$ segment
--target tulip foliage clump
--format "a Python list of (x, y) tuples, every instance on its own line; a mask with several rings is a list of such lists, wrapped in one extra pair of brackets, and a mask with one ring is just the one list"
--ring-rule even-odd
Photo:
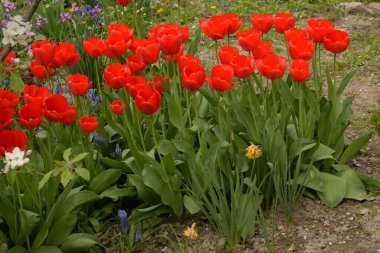
[[(131, 20), (106, 19), (106, 30), (86, 31), (62, 40), (57, 37), (32, 42), (29, 69), (33, 76), (33, 83), (24, 84), (20, 76), (21, 69), (14, 69), (16, 55), (13, 51), (4, 59), (0, 72), (11, 80), (7, 88), (0, 89), (0, 154), (5, 164), (0, 181), (1, 230), (7, 237), (6, 249), (22, 249), (32, 252), (75, 252), (100, 245), (94, 234), (102, 230), (103, 221), (118, 209), (129, 210), (128, 222), (123, 225), (133, 233), (162, 222), (164, 216), (173, 214), (178, 217), (188, 212), (192, 214), (202, 212), (231, 245), (247, 241), (254, 236), (256, 222), (262, 209), (277, 201), (290, 219), (301, 194), (317, 197), (328, 207), (335, 207), (346, 198), (358, 200), (368, 199), (366, 185), (372, 179), (361, 177), (346, 164), (374, 135), (370, 131), (347, 145), (344, 135), (352, 115), (352, 97), (343, 98), (342, 94), (355, 72), (350, 72), (341, 81), (336, 75), (336, 58), (350, 45), (350, 37), (345, 31), (339, 30), (328, 20), (310, 19), (305, 27), (296, 27), (296, 18), (290, 13), (252, 14), (247, 21), (235, 14), (223, 14), (200, 20), (198, 28), (193, 32), (186, 26), (169, 23), (143, 27), (137, 21), (135, 1), (120, 1), (115, 6), (131, 13)], [(212, 45), (210, 61), (201, 60), (196, 53), (201, 40)], [(325, 65), (321, 64), (320, 55), (332, 56), (334, 60)], [(275, 52), (274, 43), (283, 49), (281, 53)], [(282, 40), (274, 42), (273, 36)]]

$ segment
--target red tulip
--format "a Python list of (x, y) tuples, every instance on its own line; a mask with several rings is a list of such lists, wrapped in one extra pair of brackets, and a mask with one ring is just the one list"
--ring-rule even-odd
[(328, 32), (334, 29), (335, 25), (331, 22), (329, 20), (319, 19), (310, 19), (307, 23), (307, 32), (311, 39), (316, 43), (323, 43), (324, 38)]
[(20, 98), (20, 97), (17, 93), (13, 92), (14, 91), (0, 89), (0, 106), (3, 107), (10, 107), (14, 109), (16, 108), (19, 102)]
[(92, 116), (84, 116), (79, 119), (79, 123), (82, 130), (86, 133), (91, 133), (95, 131), (98, 128), (99, 124), (97, 118)]
[(160, 108), (161, 104), (161, 96), (159, 92), (155, 90), (148, 87), (139, 90), (136, 96), (136, 97), (135, 101), (137, 106), (140, 111), (147, 115), (150, 115), (154, 113)]
[(152, 64), (156, 62), (157, 62), (158, 58), (159, 58), (160, 48), (157, 42), (153, 41), (144, 40), (140, 40), (138, 45), (136, 49), (136, 55), (146, 64)]
[(258, 45), (254, 51), (252, 51), (252, 53), (255, 59), (261, 59), (268, 55), (273, 54), (274, 54), (272, 47), (272, 45), (270, 42), (260, 41)]
[(173, 55), (178, 53), (182, 44), (182, 36), (180, 32), (177, 28), (173, 27), (174, 28), (166, 28), (162, 27), (158, 32), (157, 41), (159, 45), (162, 52), (166, 55)]
[(285, 71), (287, 63), (285, 58), (283, 57), (279, 57), (273, 54), (270, 54), (263, 58), (264, 59), (259, 59), (256, 61), (258, 70), (261, 74), (269, 79), (273, 80), (278, 79), (282, 77)]
[(260, 31), (264, 34), (268, 32), (269, 32), (273, 25), (273, 18), (271, 14), (252, 14), (251, 16), (251, 20), (253, 27), (254, 28), (258, 29)]
[[(13, 64), (13, 60), (17, 57), (16, 56), (15, 52), (11, 51), (4, 60), (2, 65), (5, 67), (10, 66)], [(3, 48), (1, 51), (0, 49), (0, 56), (1, 56), (4, 50)]]
[(138, 91), (142, 88), (143, 88), (147, 87), (147, 83), (145, 78), (142, 76), (130, 76), (127, 80), (125, 86), (130, 96), (134, 98), (136, 97)]
[(47, 66), (53, 64), (55, 52), (57, 46), (53, 43), (51, 41), (45, 40), (44, 41), (34, 42), (32, 44), (32, 52), (35, 59), (38, 63), (44, 66)]
[(330, 30), (332, 31), (328, 32), (324, 38), (324, 41), (323, 41), (325, 49), (335, 54), (341, 53), (347, 49), (350, 43), (350, 38), (347, 32), (339, 30)]
[(104, 52), (104, 53), (107, 57), (114, 58), (119, 57), (125, 54), (129, 47), (132, 41), (126, 42), (121, 38), (115, 37), (109, 37), (106, 41), (106, 48)]
[(60, 121), (63, 125), (64, 124), (68, 125), (74, 123), (77, 117), (77, 109), (73, 106), (68, 106), (65, 111), (64, 114), (64, 115)]
[(126, 108), (126, 104), (120, 100), (115, 100), (110, 104), (110, 108), (112, 112), (118, 115), (124, 114), (123, 113)]
[(168, 86), (169, 84), (169, 79), (164, 75), (160, 76), (157, 76), (153, 77), (153, 80), (150, 80), (147, 84), (147, 86), (156, 90), (160, 93), (162, 93), (164, 92), (164, 88), (162, 84), (161, 80), (164, 80), (165, 85)]
[(121, 5), (127, 5), (131, 3), (133, 1), (131, 0), (118, 0), (118, 3)]
[(19, 149), (23, 151), (27, 148), (25, 145), (28, 137), (25, 133), (18, 129), (15, 129), (11, 130), (7, 130), (0, 132), (0, 155), (4, 157), (6, 152), (12, 152), (14, 148), (18, 147)]
[(217, 65), (212, 68), (211, 75), (211, 79), (206, 79), (213, 89), (219, 91), (223, 92), (235, 87), (237, 85), (236, 83), (232, 85), (231, 84), (232, 80), (234, 76), (234, 71), (232, 67), (229, 65), (223, 64), (221, 65)]
[(71, 92), (74, 96), (83, 96), (85, 95), (92, 84), (92, 82), (89, 82), (88, 78), (86, 75), (80, 74), (73, 74), (68, 76), (68, 87)]
[(186, 65), (188, 65), (192, 63), (196, 63), (200, 64), (201, 63), (200, 59), (192, 55), (184, 55), (186, 56), (181, 56), (178, 61), (180, 70), (182, 71)]
[(43, 79), (47, 78), (47, 77), (52, 75), (53, 69), (53, 68), (49, 66), (45, 67), (46, 66), (41, 65), (35, 60), (34, 60), (30, 63), (29, 68), (32, 73), (33, 73), (34, 77), (38, 78), (39, 79)]
[(18, 119), (20, 123), (24, 128), (29, 129), (34, 129), (39, 127), (40, 126), (44, 116), (44, 113), (41, 104), (38, 104), (32, 103), (30, 104), (26, 104), (21, 107), (18, 112)]
[(23, 97), (25, 104), (34, 103), (42, 104), (44, 100), (45, 99), (51, 95), (51, 92), (49, 88), (45, 87), (39, 87), (35, 85), (25, 85), (24, 88), (23, 93)]
[(223, 18), (228, 25), (227, 34), (234, 34), (240, 27), (243, 21), (243, 18), (238, 18), (240, 17), (236, 14), (220, 14), (221, 18)]
[(65, 115), (67, 108), (70, 106), (65, 97), (59, 94), (55, 94), (45, 99), (43, 105), (45, 116), (48, 120), (54, 122), (58, 122), (62, 120)]
[(111, 38), (113, 40), (122, 40), (130, 44), (133, 37), (134, 28), (129, 29), (128, 25), (127, 25), (123, 23), (118, 23), (120, 24), (114, 24), (108, 25), (107, 30), (108, 30), (109, 38)]
[(0, 106), (0, 112), (1, 110), (0, 117), (0, 131), (1, 131), (9, 127), (13, 122), (12, 118), (15, 112), (15, 109), (11, 107), (8, 107)]
[(222, 64), (229, 64), (232, 58), (240, 54), (237, 48), (236, 47), (228, 46), (222, 46), (218, 51), (218, 55), (220, 60)]
[(190, 33), (189, 28), (187, 27), (183, 27), (170, 23), (166, 24), (162, 24), (156, 25), (149, 31), (148, 36), (150, 40), (157, 41), (159, 36), (159, 33), (164, 30), (169, 29), (176, 29), (181, 36), (181, 40), (183, 44), (184, 43), (189, 39)]
[(127, 80), (131, 75), (131, 71), (128, 66), (120, 64), (121, 63), (115, 63), (105, 68), (104, 73), (104, 79), (107, 85), (112, 89), (119, 89), (125, 86), (127, 82)]
[(106, 48), (106, 42), (103, 40), (98, 39), (100, 38), (91, 38), (87, 40), (83, 40), (83, 47), (86, 54), (92, 57), (97, 57), (103, 55), (104, 55)]
[(233, 68), (235, 77), (244, 79), (245, 78), (249, 77), (253, 72), (255, 67), (255, 62), (253, 57), (249, 56), (241, 55), (237, 55), (231, 59), (230, 64)]
[(180, 57), (182, 57), (184, 50), (185, 49), (184, 46), (181, 46), (179, 52), (178, 50), (177, 54), (171, 55), (165, 55), (166, 60), (173, 62), (178, 62)]
[(181, 75), (182, 84), (185, 88), (191, 91), (194, 91), (199, 90), (205, 81), (206, 77), (206, 73), (204, 68), (198, 63), (191, 63), (187, 65), (182, 69), (182, 77)]
[(72, 66), (76, 64), (77, 64), (80, 59), (80, 55), (77, 52), (74, 44), (62, 42), (57, 46), (55, 50), (53, 63), (52, 67), (54, 68), (58, 68), (64, 66), (64, 65), (68, 66)]
[(294, 28), (291, 28), (284, 32), (285, 36), (285, 37), (288, 42), (292, 40), (303, 39), (305, 40), (308, 39), (307, 31), (305, 30), (298, 29)]
[(303, 59), (307, 61), (312, 59), (313, 57), (314, 52), (315, 48), (315, 45), (313, 41), (309, 39), (293, 39), (288, 42), (290, 56), (294, 59)]
[(304, 82), (307, 78), (311, 76), (313, 72), (309, 72), (310, 67), (308, 62), (302, 59), (296, 59), (298, 60), (294, 60), (291, 64), (290, 73), (294, 81), (299, 82)]
[(289, 13), (285, 13), (283, 12), (275, 15), (274, 20), (274, 22), (277, 32), (282, 34), (287, 30), (294, 27), (295, 25), (295, 21), (296, 21), (293, 15)]
[(219, 16), (212, 16), (210, 19), (206, 20), (201, 20), (200, 23), (200, 27), (203, 33), (212, 39), (216, 40), (224, 38), (228, 32), (229, 28), (229, 25), (223, 17)]
[(133, 74), (138, 74), (145, 69), (146, 65), (145, 64), (138, 56), (134, 55), (129, 55), (126, 61), (126, 62), (127, 65), (130, 69)]
[(262, 33), (258, 30), (254, 28), (252, 28), (252, 29), (240, 31), (236, 34), (238, 38), (238, 42), (241, 47), (245, 50), (248, 51), (252, 51), (258, 47), (261, 37)]

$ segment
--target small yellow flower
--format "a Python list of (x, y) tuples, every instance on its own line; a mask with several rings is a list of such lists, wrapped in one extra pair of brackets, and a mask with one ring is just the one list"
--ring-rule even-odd
[(198, 234), (196, 230), (195, 229), (196, 223), (192, 223), (192, 226), (189, 228), (188, 226), (187, 228), (183, 233), (184, 236), (190, 238), (188, 239), (195, 240), (198, 236)]
[(247, 154), (246, 152), (246, 157), (250, 159), (256, 159), (262, 156), (262, 152), (259, 148), (259, 147), (255, 145), (252, 142), (251, 145), (246, 148)]
[(69, 10), (70, 13), (74, 13), (74, 10), (72, 9)]
[(165, 11), (164, 10), (163, 8), (160, 8), (156, 10), (156, 13), (159, 14)]
[(209, 8), (214, 9), (218, 8), (217, 7), (216, 5), (213, 5)]

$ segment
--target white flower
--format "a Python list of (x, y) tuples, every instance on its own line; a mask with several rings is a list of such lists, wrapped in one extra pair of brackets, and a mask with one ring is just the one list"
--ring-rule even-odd
[(30, 162), (30, 160), (31, 159), (23, 157), (25, 156), (25, 151), (21, 151), (19, 147), (15, 147), (12, 152), (6, 152), (5, 155), (5, 166), (3, 172), (3, 173), (7, 173), (10, 169), (14, 169), (22, 166)]
[(31, 30), (32, 26), (29, 22), (25, 22), (23, 21), (21, 15), (16, 15), (18, 16), (13, 17), (11, 21), (10, 20), (2, 30), (3, 34), (2, 44), (5, 45), (9, 44), (13, 46), (17, 44), (23, 45), (27, 45), (31, 38), (34, 34)]

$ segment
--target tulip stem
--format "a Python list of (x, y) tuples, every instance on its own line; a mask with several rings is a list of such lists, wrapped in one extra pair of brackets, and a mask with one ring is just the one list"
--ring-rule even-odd
[[(21, 193), (19, 184), (19, 180), (18, 178), (19, 174), (17, 173), (15, 180), (16, 182), (16, 186), (18, 198), (21, 210), (23, 210), (23, 205), (21, 197)], [(31, 248), (29, 238), (25, 233), (25, 231), (21, 231), (24, 233), (26, 239), (28, 250), (29, 253), (33, 252), (31, 250)]]
[(141, 140), (142, 146), (145, 153), (146, 151), (146, 147), (145, 145), (143, 136), (141, 128), (142, 126), (141, 118), (139, 113), (137, 109), (136, 111), (136, 106), (134, 106), (134, 110), (136, 119), (136, 124), (137, 124), (139, 136)]
[(334, 61), (333, 62), (334, 66), (333, 70), (334, 68), (333, 72), (334, 70), (334, 84), (336, 87), (336, 54), (334, 54)]
[(215, 40), (214, 47), (216, 57), (216, 61), (218, 65), (219, 64), (218, 51), (218, 44), (217, 40)]

